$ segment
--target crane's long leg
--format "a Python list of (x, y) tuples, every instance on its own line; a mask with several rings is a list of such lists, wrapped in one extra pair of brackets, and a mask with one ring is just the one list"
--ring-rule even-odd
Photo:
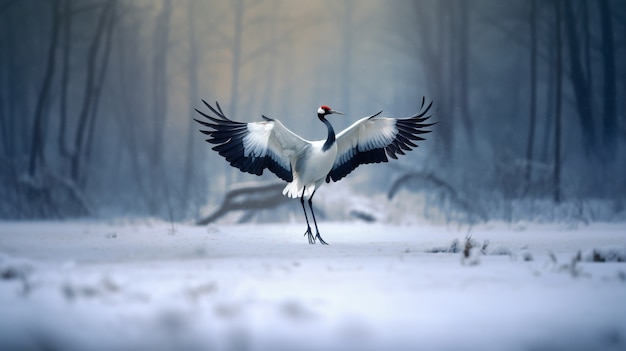
[(312, 215), (316, 231), (316, 235), (315, 238), (319, 240), (321, 244), (326, 245), (328, 245), (329, 244), (325, 242), (320, 235), (319, 230), (317, 225), (313, 207), (312, 203), (312, 199), (317, 189), (315, 189), (309, 198), (308, 202)]
[(301, 203), (305, 217), (305, 218), (307, 225), (307, 229), (305, 233), (304, 234), (306, 237), (308, 234), (308, 238), (309, 244), (315, 244), (315, 237), (314, 237), (309, 223), (307, 214), (306, 209), (304, 203), (304, 195), (306, 187), (303, 187), (303, 189), (301, 199)]

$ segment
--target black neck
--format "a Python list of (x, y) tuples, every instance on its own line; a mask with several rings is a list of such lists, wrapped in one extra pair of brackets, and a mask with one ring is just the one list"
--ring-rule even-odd
[(323, 115), (318, 115), (319, 119), (325, 124), (328, 130), (327, 140), (326, 141), (323, 146), (322, 151), (326, 151), (331, 148), (331, 147), (335, 142), (336, 139), (334, 130), (330, 122), (328, 120), (327, 121)]

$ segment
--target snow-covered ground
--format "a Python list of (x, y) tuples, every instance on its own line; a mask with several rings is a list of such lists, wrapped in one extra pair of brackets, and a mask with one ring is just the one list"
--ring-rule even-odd
[(468, 228), (423, 225), (395, 226), (376, 224), (322, 222), (319, 229), (330, 246), (308, 245), (302, 224), (226, 225), (199, 227), (153, 221), (125, 221), (107, 222), (0, 222), (0, 350), (471, 350), (626, 350), (626, 263), (617, 261), (626, 259), (626, 224), (594, 224), (572, 228), (562, 225), (520, 225), (492, 224), (471, 228), (473, 247), (468, 258), (463, 254)]

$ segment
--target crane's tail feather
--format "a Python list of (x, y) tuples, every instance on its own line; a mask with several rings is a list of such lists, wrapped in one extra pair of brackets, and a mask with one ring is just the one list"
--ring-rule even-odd
[[(305, 188), (298, 180), (295, 176), (293, 181), (287, 184), (283, 190), (282, 194), (290, 198), (309, 197), (312, 195), (316, 188), (315, 184), (310, 185)], [(304, 195), (303, 193), (304, 190)]]

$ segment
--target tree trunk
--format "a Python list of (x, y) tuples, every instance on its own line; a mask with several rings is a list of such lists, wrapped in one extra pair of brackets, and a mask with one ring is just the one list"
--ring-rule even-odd
[(556, 54), (555, 35), (549, 35), (547, 39), (547, 45), (548, 55), (546, 68), (548, 73), (547, 76), (546, 90), (547, 90), (544, 106), (545, 110), (542, 120), (545, 122), (542, 128), (541, 143), (542, 141), (541, 152), (539, 157), (542, 162), (548, 164), (551, 152), (551, 137), (554, 133), (553, 132), (554, 122), (553, 124), (555, 105), (555, 97), (556, 93), (555, 90), (556, 78), (554, 73), (556, 70)]
[(581, 9), (583, 20), (582, 18), (583, 26), (583, 45), (585, 68), (585, 78), (587, 82), (591, 85), (593, 81), (593, 76), (591, 56), (591, 33), (589, 21), (589, 11), (588, 0), (581, 0), (581, 4), (583, 8)]
[(149, 69), (145, 67), (144, 57), (138, 44), (140, 40), (139, 34), (141, 26), (140, 19), (129, 13), (127, 20), (121, 22), (122, 29), (117, 33), (124, 33), (116, 37), (117, 48), (114, 52), (118, 55), (115, 61), (121, 63), (116, 66), (119, 75), (115, 81), (118, 84), (115, 89), (121, 112), (114, 117), (118, 120), (118, 127), (121, 132), (121, 140), (124, 144), (125, 150), (130, 166), (128, 171), (133, 189), (133, 194), (139, 204), (146, 208), (150, 208), (150, 199), (153, 189), (148, 183), (151, 179), (150, 170), (142, 166), (142, 162), (147, 160), (143, 157), (146, 153), (142, 146), (147, 145), (150, 140), (143, 125), (149, 124), (148, 119), (150, 114), (149, 107), (144, 104), (140, 104), (136, 102), (149, 100), (149, 89), (144, 82), (147, 81), (147, 73)]
[(95, 143), (95, 134), (98, 108), (102, 89), (106, 77), (109, 60), (111, 43), (113, 35), (113, 31), (115, 22), (115, 0), (110, 0), (110, 7), (105, 36), (105, 42), (101, 56), (100, 69), (94, 85), (94, 95), (92, 107), (90, 113), (90, 119), (89, 128), (86, 141), (87, 142), (86, 149), (84, 156), (84, 163), (85, 171), (81, 173), (83, 178), (79, 179), (79, 184), (84, 187), (87, 179), (86, 176), (90, 166), (93, 146)]
[[(449, 107), (448, 112), (448, 116), (458, 121), (458, 107), (456, 98), (458, 93), (457, 61), (458, 57), (458, 40), (456, 39), (457, 29), (457, 20), (456, 13), (458, 10), (455, 6), (454, 0), (441, 0), (440, 11), (441, 9), (443, 32), (444, 38), (442, 42), (442, 54), (440, 58), (443, 62), (443, 68), (442, 72), (443, 78), (443, 91), (445, 99), (441, 101)], [(451, 152), (458, 143), (456, 138), (455, 129), (451, 128), (450, 132), (451, 150)]]
[(230, 113), (235, 119), (237, 116), (237, 106), (239, 103), (239, 79), (241, 60), (242, 39), (244, 8), (244, 0), (236, 0), (234, 6), (235, 15), (234, 22), (234, 35), (232, 43), (231, 83), (230, 106)]
[(341, 102), (343, 105), (344, 113), (350, 116), (351, 104), (351, 92), (352, 78), (351, 71), (352, 59), (353, 25), (353, 20), (354, 4), (352, 0), (344, 0), (343, 4), (344, 6), (342, 20), (342, 50), (341, 77), (342, 82), (341, 85)]
[(532, 164), (535, 139), (536, 109), (537, 71), (537, 5), (536, 0), (531, 0), (531, 6), (529, 19), (530, 39), (530, 55), (529, 59), (530, 63), (530, 114), (529, 128), (528, 132), (526, 154), (526, 163), (524, 179), (526, 190), (528, 192), (531, 183), (532, 169), (531, 164)]
[(70, 175), (72, 180), (78, 184), (81, 175), (83, 163), (84, 149), (87, 138), (86, 132), (95, 97), (97, 61), (97, 55), (105, 29), (106, 20), (112, 6), (114, 0), (110, 0), (102, 9), (100, 13), (92, 41), (88, 52), (84, 96), (80, 112), (74, 137), (73, 151), (70, 160)]
[[(196, 41), (195, 16), (195, 0), (188, 1), (188, 20), (189, 56), (188, 68), (189, 94), (190, 106), (193, 106), (199, 102), (198, 91), (198, 53)], [(190, 189), (194, 183), (195, 177), (194, 167), (195, 163), (195, 151), (194, 144), (196, 130), (196, 126), (192, 120), (196, 114), (194, 109), (190, 108), (190, 114), (187, 137), (183, 182), (181, 198), (181, 208), (189, 208), (190, 195)]]
[(151, 153), (151, 158), (152, 166), (156, 168), (161, 166), (163, 155), (163, 136), (164, 132), (166, 115), (168, 106), (167, 91), (167, 55), (171, 7), (171, 0), (164, 0), (162, 9), (157, 17), (156, 22), (154, 36), (154, 48), (153, 77), (152, 104), (153, 108), (152, 115), (154, 119), (153, 142)]
[(561, 159), (560, 155), (561, 139), (561, 116), (562, 94), (562, 58), (561, 35), (561, 0), (555, 0), (555, 24), (556, 28), (555, 33), (556, 57), (556, 95), (555, 124), (554, 172), (553, 177), (553, 198), (554, 202), (559, 203), (561, 202), (561, 181), (560, 177), (561, 169)]
[(467, 0), (458, 0), (459, 21), (458, 28), (459, 54), (459, 69), (458, 76), (459, 82), (459, 104), (461, 117), (464, 127), (470, 153), (475, 149), (475, 143), (474, 130), (469, 105), (469, 73), (468, 69), (469, 53), (469, 32), (470, 28), (469, 21), (469, 8)]
[(616, 99), (616, 75), (615, 54), (610, 4), (607, 0), (600, 0), (597, 2), (600, 11), (602, 39), (602, 48), (603, 86), (603, 103), (604, 107), (603, 112), (602, 137), (604, 144), (604, 150), (603, 154), (610, 163), (614, 160), (616, 151), (618, 134), (617, 112)]
[(576, 29), (576, 23), (574, 18), (572, 1), (567, 1), (563, 3), (563, 12), (565, 29), (569, 52), (571, 75), (570, 79), (575, 95), (576, 104), (585, 144), (587, 151), (590, 151), (592, 155), (597, 156), (596, 152), (597, 142), (596, 132), (592, 108), (592, 97), (590, 89), (590, 82), (588, 82), (583, 71), (581, 62), (580, 45)]
[[(230, 104), (230, 113), (233, 118), (238, 118), (238, 107), (241, 103), (239, 96), (239, 90), (241, 63), (242, 39), (244, 10), (245, 8), (244, 0), (236, 0), (234, 3), (234, 28), (233, 26), (234, 36), (232, 42), (231, 85)], [(236, 169), (224, 163), (226, 179), (226, 184), (229, 185), (234, 182), (238, 182), (241, 177), (240, 172)]]
[(272, 209), (288, 202), (292, 200), (280, 194), (285, 184), (281, 182), (271, 182), (269, 183), (247, 183), (232, 187), (226, 194), (219, 208), (209, 215), (199, 219), (196, 222), (197, 225), (206, 225), (215, 221), (229, 212), (234, 211), (254, 211)]
[(70, 72), (69, 65), (69, 59), (71, 51), (71, 26), (72, 22), (71, 5), (71, 0), (64, 0), (63, 34), (62, 57), (62, 67), (60, 84), (59, 121), (59, 133), (57, 137), (57, 144), (61, 157), (70, 157), (70, 151), (66, 144), (67, 118), (67, 93), (69, 82), (69, 76)]
[(42, 160), (44, 156), (43, 151), (45, 140), (43, 124), (45, 109), (49, 99), (50, 89), (55, 68), (56, 56), (56, 50), (59, 36), (61, 13), (60, 4), (60, 0), (54, 0), (52, 4), (53, 8), (52, 19), (52, 27), (50, 33), (50, 43), (48, 49), (48, 54), (45, 72), (43, 81), (35, 109), (34, 120), (28, 171), (29, 176), (33, 177), (37, 170), (38, 162)]
[[(424, 64), (424, 75), (434, 94), (435, 99), (439, 101), (438, 107), (440, 108), (439, 115), (442, 116), (437, 129), (439, 137), (437, 141), (441, 143), (441, 151), (439, 159), (447, 163), (452, 162), (453, 150), (453, 134), (452, 127), (454, 124), (454, 116), (451, 112), (451, 106), (448, 101), (451, 88), (447, 87), (446, 70), (445, 53), (449, 38), (449, 27), (446, 26), (449, 5), (447, 1), (442, 0), (435, 3), (433, 8), (430, 13), (427, 6), (416, 6), (415, 11), (418, 18), (417, 23), (419, 25), (418, 32), (420, 45), (419, 49), (419, 53)], [(418, 1), (417, 5), (424, 4)]]
[[(5, 52), (7, 58), (14, 54), (13, 51), (12, 43), (9, 43), (13, 34), (9, 27), (4, 23), (0, 23), (0, 127), (2, 151), (2, 155), (8, 159), (14, 154), (11, 151), (14, 141), (12, 138), (14, 132), (12, 120), (8, 112), (10, 100), (8, 95), (11, 85), (8, 78), (5, 78), (5, 67), (9, 67), (5, 62)], [(6, 68), (7, 76), (9, 71)]]
[[(155, 21), (155, 26), (153, 46), (152, 85), (152, 109), (151, 113), (153, 128), (152, 143), (149, 153), (151, 190), (148, 201), (149, 211), (153, 215), (157, 213), (161, 207), (163, 197), (168, 193), (166, 171), (163, 167), (164, 151), (164, 146), (163, 144), (168, 105), (168, 101), (167, 88), (168, 84), (167, 77), (167, 66), (170, 25), (170, 20), (172, 9), (171, 4), (171, 0), (163, 0), (163, 5)], [(168, 197), (167, 202), (171, 201)]]

